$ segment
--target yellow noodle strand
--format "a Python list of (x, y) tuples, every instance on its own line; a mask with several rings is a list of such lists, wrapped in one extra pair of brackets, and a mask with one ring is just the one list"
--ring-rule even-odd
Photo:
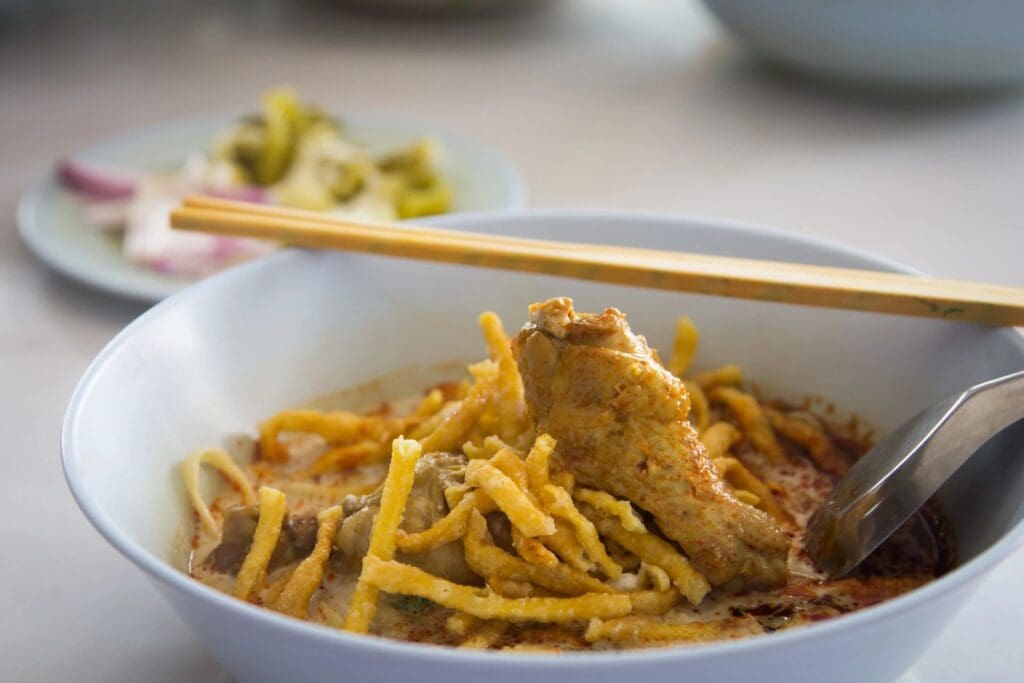
[(181, 475), (191, 504), (206, 530), (212, 533), (217, 533), (217, 523), (202, 497), (199, 488), (200, 465), (209, 465), (215, 468), (227, 479), (239, 488), (245, 505), (250, 505), (256, 501), (256, 496), (246, 476), (225, 450), (218, 448), (206, 448), (193, 453), (181, 463)]
[(729, 423), (720, 421), (713, 424), (700, 435), (700, 439), (708, 455), (712, 460), (726, 456), (731, 448), (742, 439), (742, 434), (736, 427)]
[(492, 312), (484, 312), (478, 320), (490, 352), (491, 358), (498, 363), (498, 401), (500, 421), (499, 433), (504, 440), (513, 442), (526, 427), (527, 417), (523, 383), (516, 363), (512, 354), (510, 341), (498, 316)]
[(248, 601), (253, 598), (265, 579), (266, 571), (278, 541), (287, 509), (285, 494), (275, 489), (262, 486), (259, 490), (259, 517), (249, 552), (245, 558), (238, 573), (232, 592), (235, 597)]
[(786, 461), (786, 455), (776, 438), (768, 419), (763, 412), (757, 400), (752, 396), (733, 387), (723, 386), (717, 386), (709, 392), (708, 397), (713, 401), (724, 403), (736, 416), (743, 431), (753, 446), (761, 453), (774, 462), (781, 463)]
[(465, 483), (482, 488), (495, 503), (506, 515), (514, 526), (518, 527), (523, 534), (530, 537), (545, 536), (555, 533), (556, 528), (553, 520), (529, 500), (525, 492), (517, 486), (513, 480), (488, 462), (479, 460), (472, 460), (467, 464)]
[(610, 558), (599, 538), (595, 525), (577, 510), (570, 495), (564, 489), (549, 484), (544, 486), (542, 493), (544, 502), (548, 511), (570, 523), (575, 529), (577, 537), (588, 556), (606, 576), (613, 580), (618, 579), (622, 573), (622, 568)]
[(689, 418), (695, 429), (700, 433), (707, 429), (710, 422), (710, 409), (708, 400), (704, 391), (697, 383), (690, 380), (684, 380), (684, 386), (686, 387), (690, 400), (690, 411)]
[(485, 519), (478, 511), (471, 512), (469, 527), (463, 541), (467, 563), (474, 572), (482, 577), (497, 576), (511, 580), (528, 582), (560, 594), (575, 595), (591, 592), (613, 592), (612, 588), (585, 573), (561, 563), (551, 566), (530, 563), (507, 553), (493, 544), (490, 540)]
[(784, 521), (788, 520), (789, 516), (778, 502), (771, 491), (764, 482), (754, 475), (737, 459), (728, 457), (714, 459), (714, 463), (723, 479), (738, 492), (749, 492), (755, 499), (749, 503), (761, 508), (778, 519)]
[(690, 366), (698, 348), (699, 340), (699, 331), (691, 319), (687, 317), (679, 317), (676, 322), (676, 333), (668, 368), (671, 373), (681, 378)]
[(405, 506), (413, 484), (416, 464), (422, 452), (422, 447), (418, 442), (400, 437), (393, 441), (391, 462), (383, 487), (379, 510), (372, 529), (368, 551), (363, 561), (363, 567), (346, 616), (344, 629), (359, 633), (367, 633), (377, 610), (378, 588), (367, 579), (368, 563), (391, 560), (394, 556), (396, 548), (396, 533), (401, 523)]
[(601, 534), (610, 538), (649, 564), (660, 567), (667, 572), (674, 584), (693, 605), (699, 604), (710, 590), (710, 586), (705, 578), (693, 568), (689, 561), (668, 542), (649, 533), (641, 533), (626, 531), (616, 519), (609, 517), (604, 517), (593, 511), (599, 517), (596, 521), (597, 527)]
[(637, 532), (646, 532), (646, 527), (629, 501), (618, 499), (606, 492), (580, 487), (571, 494), (575, 500), (589, 505), (602, 513), (616, 518), (625, 530)]
[(339, 506), (334, 506), (321, 511), (317, 515), (318, 526), (316, 542), (313, 550), (296, 568), (273, 605), (274, 610), (299, 618), (305, 618), (313, 594), (319, 586), (324, 574), (324, 566), (330, 555), (336, 530), (343, 517), (343, 509)]
[(736, 365), (727, 365), (714, 369), (697, 373), (692, 376), (692, 380), (705, 391), (717, 386), (736, 386), (742, 384), (743, 378), (741, 369)]
[(597, 617), (604, 618), (626, 615), (632, 610), (632, 603), (626, 594), (588, 593), (577, 597), (561, 598), (505, 598), (472, 587), (460, 585), (439, 578), (412, 566), (368, 556), (364, 561), (364, 572), (367, 582), (382, 591), (395, 594), (414, 595), (430, 600), (444, 607), (461, 611), (482, 619), (501, 619), (513, 622), (535, 621), (540, 622), (562, 623)]

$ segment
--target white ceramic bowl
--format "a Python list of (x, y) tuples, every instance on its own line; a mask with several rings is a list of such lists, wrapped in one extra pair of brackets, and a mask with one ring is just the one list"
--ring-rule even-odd
[(742, 40), (768, 58), (813, 73), (843, 80), (900, 87), (935, 89), (1000, 86), (1024, 81), (1024, 5), (1016, 0), (976, 0), (972, 2), (935, 2), (931, 0), (891, 0), (880, 2), (849, 0), (704, 0), (713, 13)]
[[(555, 295), (572, 295), (583, 310), (615, 305), (628, 312), (633, 327), (665, 350), (676, 314), (691, 314), (702, 331), (701, 363), (738, 362), (767, 389), (782, 395), (822, 394), (886, 430), (940, 397), (976, 381), (1024, 367), (1024, 344), (1014, 333), (972, 326), (683, 295), (560, 279), (347, 254), (288, 251), (227, 271), (168, 299), (132, 323), (94, 361), (71, 399), (61, 439), (67, 481), (86, 516), (119, 551), (153, 577), (162, 593), (225, 668), (240, 680), (476, 682), (523, 680), (539, 683), (638, 681), (862, 681), (889, 680), (908, 667), (963, 604), (985, 572), (1024, 541), (1019, 502), (1024, 498), (1024, 435), (1011, 433), (969, 464), (941, 494), (962, 539), (963, 565), (940, 579), (899, 599), (812, 627), (734, 642), (633, 652), (555, 656), (468, 652), (350, 635), (295, 620), (237, 601), (190, 579), (169, 564), (172, 540), (185, 509), (176, 466), (188, 451), (245, 431), (274, 411), (405, 367), (479, 358), (484, 350), (474, 321), (481, 310), (494, 309), (512, 326), (520, 324), (528, 303)], [(840, 247), (775, 230), (680, 217), (567, 211), (455, 215), (435, 222), (458, 228), (570, 240), (643, 245), (742, 256), (897, 270), (896, 264)]]

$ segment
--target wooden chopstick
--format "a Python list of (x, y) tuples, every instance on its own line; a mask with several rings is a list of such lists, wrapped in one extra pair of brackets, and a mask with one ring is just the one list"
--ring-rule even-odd
[(189, 197), (172, 213), (171, 224), (179, 229), (233, 236), (267, 239), (303, 247), (324, 248), (535, 273), (643, 287), (758, 300), (1011, 326), (1024, 324), (1024, 288), (919, 277), (909, 275), (612, 246), (556, 242), (379, 222), (356, 221), (310, 212), (203, 197)]

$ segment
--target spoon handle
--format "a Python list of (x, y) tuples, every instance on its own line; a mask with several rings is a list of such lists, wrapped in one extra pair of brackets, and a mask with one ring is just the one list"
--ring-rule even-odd
[(1024, 370), (978, 385), (967, 392), (972, 395), (963, 410), (973, 413), (978, 428), (977, 437), (982, 438), (982, 443), (989, 438), (1018, 420), (1024, 417)]
[(915, 483), (930, 490), (928, 496), (932, 495), (966, 460), (992, 437), (1024, 416), (1024, 370), (974, 386), (953, 399), (953, 404), (943, 415), (935, 417), (930, 426), (928, 419), (919, 423), (920, 429), (914, 429), (914, 434), (924, 431), (919, 443), (907, 454), (907, 465), (915, 465)]
[(806, 545), (820, 567), (834, 577), (847, 573), (887, 538), (922, 505), (972, 455), (993, 436), (1024, 416), (1024, 370), (979, 384), (934, 405), (884, 438), (850, 470), (836, 486), (826, 502), (812, 518), (808, 526)]

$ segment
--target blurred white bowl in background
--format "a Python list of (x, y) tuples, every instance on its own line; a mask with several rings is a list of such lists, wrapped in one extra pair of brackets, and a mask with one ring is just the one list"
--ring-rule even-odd
[(950, 89), (996, 87), (1024, 81), (1024, 3), (1019, 0), (976, 0), (972, 2), (917, 0), (703, 0), (720, 21), (752, 49), (772, 61), (818, 75), (859, 83), (918, 89)]

